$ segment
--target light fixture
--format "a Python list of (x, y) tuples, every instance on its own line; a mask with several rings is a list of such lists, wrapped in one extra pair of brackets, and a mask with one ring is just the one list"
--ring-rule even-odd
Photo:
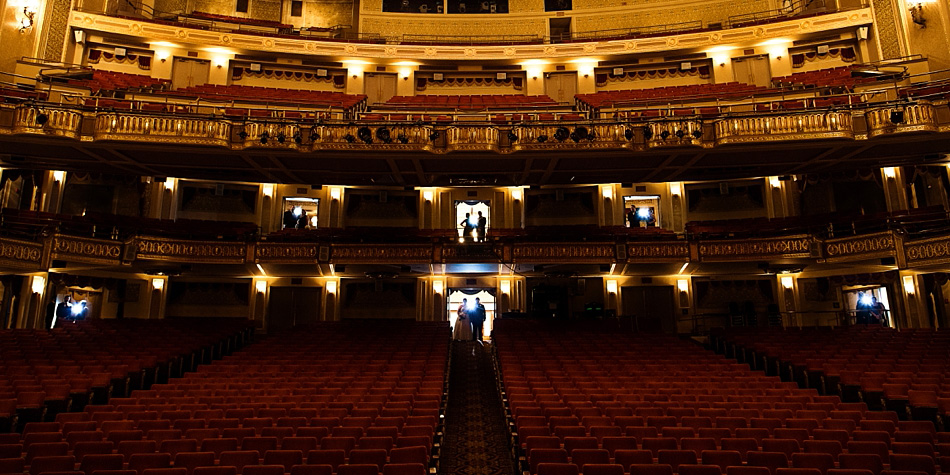
[(442, 280), (436, 280), (432, 282), (433, 293), (440, 295), (442, 294), (444, 289)]
[(511, 191), (511, 196), (513, 200), (518, 201), (522, 200), (523, 196), (523, 193), (521, 188), (512, 188)]
[(612, 187), (608, 185), (601, 188), (603, 198), (608, 200), (613, 198), (613, 191)]
[(677, 282), (677, 288), (679, 291), (683, 293), (687, 293), (689, 289), (689, 280), (685, 279), (678, 279)]
[(430, 202), (433, 200), (434, 196), (432, 190), (424, 190), (423, 193), (423, 197), (426, 202)]
[(272, 198), (274, 193), (275, 186), (271, 183), (266, 183), (262, 184), (262, 193), (265, 197)]
[(781, 180), (776, 176), (773, 176), (769, 177), (769, 183), (772, 188), (780, 188), (781, 186)]
[(37, 12), (36, 6), (31, 3), (23, 6), (22, 13), (18, 11), (18, 17), (17, 22), (19, 33), (25, 33), (34, 25), (34, 18)]
[(618, 284), (617, 280), (608, 280), (606, 283), (606, 288), (608, 293), (612, 294), (616, 294), (618, 291)]
[(914, 5), (913, 3), (909, 8), (909, 12), (911, 16), (912, 21), (916, 24), (921, 28), (926, 28), (926, 24), (927, 20), (924, 18), (922, 2), (919, 2)]
[(65, 178), (65, 171), (57, 170), (56, 170), (52, 172), (52, 176), (54, 181), (62, 184)]
[(680, 196), (682, 191), (680, 183), (676, 182), (671, 182), (669, 185), (671, 195), (674, 196)]
[(162, 278), (157, 277), (152, 279), (152, 286), (154, 290), (162, 290), (166, 281)]
[(332, 200), (340, 200), (342, 192), (340, 187), (331, 187), (330, 190), (330, 196)]
[(45, 288), (45, 278), (42, 276), (34, 276), (32, 280), (31, 289), (33, 293), (38, 294), (42, 294)]
[(331, 294), (335, 294), (337, 290), (337, 282), (332, 280), (326, 282), (326, 291)]
[(175, 183), (175, 179), (169, 177), (165, 179), (164, 186), (165, 189), (170, 191), (174, 189)]
[(916, 293), (916, 289), (914, 280), (914, 276), (908, 275), (902, 278), (903, 285), (905, 292), (909, 295), (913, 295)]
[(501, 281), (500, 282), (500, 290), (502, 294), (506, 295), (510, 293), (511, 289), (511, 282), (508, 280), (503, 280)]
[(884, 176), (891, 179), (896, 178), (896, 168), (894, 167), (884, 167), (883, 170)]
[(793, 289), (794, 285), (794, 280), (792, 276), (786, 275), (781, 277), (781, 284), (784, 289), (789, 290)]
[(267, 288), (267, 282), (263, 280), (258, 280), (255, 285), (256, 289), (258, 293), (265, 293)]

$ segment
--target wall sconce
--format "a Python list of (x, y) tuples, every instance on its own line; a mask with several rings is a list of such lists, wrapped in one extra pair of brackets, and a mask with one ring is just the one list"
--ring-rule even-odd
[(680, 196), (682, 191), (681, 186), (678, 182), (673, 182), (669, 184), (671, 196)]
[(909, 12), (911, 16), (912, 21), (916, 24), (922, 28), (926, 28), (926, 24), (927, 20), (924, 18), (923, 11), (922, 3), (918, 3), (915, 5), (911, 5), (909, 8)]
[(25, 5), (23, 8), (22, 13), (18, 12), (18, 20), (17, 18), (18, 30), (21, 33), (25, 33), (34, 25), (34, 18), (37, 12), (35, 5)]
[(618, 291), (618, 284), (617, 280), (608, 280), (606, 283), (606, 288), (608, 293), (611, 294), (616, 294)]
[(440, 280), (436, 280), (432, 282), (433, 293), (440, 295), (442, 294), (444, 289), (443, 283), (444, 282)]
[(173, 178), (167, 177), (164, 183), (164, 188), (169, 191), (173, 190), (175, 185), (175, 179)]
[(781, 284), (784, 289), (788, 290), (792, 290), (794, 286), (794, 280), (792, 276), (787, 276), (787, 275), (781, 277)]
[(335, 294), (337, 290), (337, 282), (332, 280), (326, 282), (326, 291), (330, 294)]
[(501, 281), (500, 282), (500, 290), (502, 294), (507, 295), (510, 293), (511, 289), (511, 282), (508, 280), (503, 280)]
[(688, 293), (689, 289), (689, 280), (685, 279), (678, 279), (677, 282), (677, 289), (682, 293)]
[(65, 171), (56, 170), (52, 172), (52, 177), (54, 181), (55, 182), (59, 183), (63, 183), (65, 178)]
[(270, 183), (266, 183), (262, 184), (262, 195), (268, 198), (272, 198), (274, 193), (275, 185)]
[(602, 194), (603, 198), (608, 200), (612, 199), (613, 195), (613, 191), (612, 187), (608, 186), (604, 186), (603, 188), (602, 186)]
[(522, 200), (523, 196), (523, 193), (521, 188), (513, 188), (511, 191), (511, 196), (513, 200), (518, 201)]
[(884, 177), (892, 179), (896, 178), (896, 168), (894, 167), (884, 167), (883, 169)]
[(330, 190), (330, 196), (332, 200), (340, 200), (342, 192), (340, 187), (331, 187)]
[(267, 282), (263, 280), (258, 280), (255, 285), (255, 287), (257, 292), (262, 294), (266, 292), (267, 286)]
[(166, 62), (170, 55), (171, 54), (167, 51), (163, 50), (156, 50), (155, 55), (162, 63)]
[(42, 294), (45, 289), (45, 278), (42, 276), (34, 276), (32, 280), (31, 289), (33, 293), (38, 294)]
[(433, 200), (434, 196), (433, 192), (430, 190), (424, 190), (423, 193), (423, 198), (426, 202), (430, 202)]
[(769, 183), (772, 188), (780, 188), (781, 186), (781, 180), (776, 176), (771, 176), (773, 177), (769, 177)]
[(159, 291), (163, 289), (165, 282), (166, 281), (162, 278), (157, 278), (157, 277), (152, 279), (152, 286), (154, 290), (158, 290)]
[(910, 275), (902, 277), (903, 286), (905, 291), (908, 295), (914, 295), (916, 292), (914, 277)]

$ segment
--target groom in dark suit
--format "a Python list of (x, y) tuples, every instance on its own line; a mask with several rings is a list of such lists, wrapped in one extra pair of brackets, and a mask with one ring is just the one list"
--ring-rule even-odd
[(486, 310), (483, 304), (480, 303), (480, 298), (475, 298), (475, 305), (469, 315), (472, 327), (474, 341), (482, 342), (483, 334), (483, 325), (486, 319)]

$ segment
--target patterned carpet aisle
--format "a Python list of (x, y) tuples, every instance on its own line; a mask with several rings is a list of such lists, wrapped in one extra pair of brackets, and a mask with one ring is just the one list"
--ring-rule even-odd
[(445, 475), (513, 475), (517, 473), (507, 438), (507, 430), (502, 403), (497, 390), (489, 345), (482, 346), (474, 342), (457, 342), (453, 342), (449, 395), (440, 463), (440, 472)]

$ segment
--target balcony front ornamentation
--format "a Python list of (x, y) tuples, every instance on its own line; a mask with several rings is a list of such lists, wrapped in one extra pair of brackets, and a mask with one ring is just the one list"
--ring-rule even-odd
[(652, 122), (646, 125), (643, 131), (645, 142), (649, 148), (695, 146), (704, 146), (703, 142), (704, 130), (702, 121), (692, 119), (688, 120), (683, 120)]
[(431, 126), (411, 124), (404, 125), (394, 124), (385, 124), (361, 125), (352, 123), (347, 125), (327, 125), (319, 124), (312, 129), (313, 133), (311, 140), (313, 150), (376, 150), (399, 151), (427, 151), (433, 148), (433, 142), (438, 139), (438, 135)]
[(115, 113), (99, 113), (95, 119), (94, 136), (95, 140), (114, 140), (159, 143), (169, 143), (198, 145), (229, 146), (231, 137), (231, 123), (214, 119), (169, 117)]
[(74, 139), (80, 139), (82, 119), (82, 113), (74, 110), (48, 108), (30, 105), (24, 105), (15, 109), (12, 134), (29, 134), (64, 137)]
[(632, 130), (622, 124), (595, 124), (560, 124), (520, 125), (511, 129), (508, 139), (512, 151), (527, 150), (570, 150), (593, 149), (610, 149), (631, 148), (633, 137)]
[(868, 127), (868, 137), (872, 138), (884, 135), (917, 132), (938, 132), (939, 128), (935, 107), (929, 102), (924, 101), (900, 107), (891, 107), (868, 110), (865, 115)]
[(715, 123), (716, 144), (750, 143), (838, 138), (854, 139), (851, 113), (847, 111), (821, 111), (821, 112), (780, 115), (733, 117), (720, 120)]

